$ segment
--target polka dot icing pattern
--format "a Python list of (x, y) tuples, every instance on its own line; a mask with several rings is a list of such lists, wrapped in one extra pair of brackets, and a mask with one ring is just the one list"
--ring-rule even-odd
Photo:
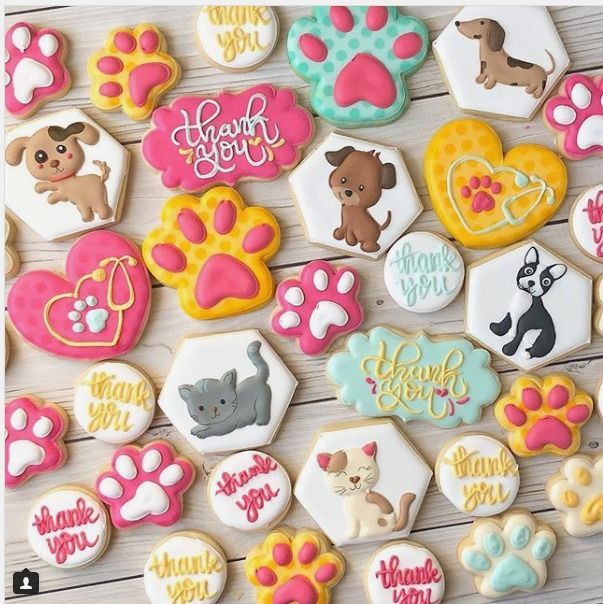
[(450, 234), (465, 246), (472, 248), (491, 248), (498, 247), (523, 239), (544, 224), (554, 215), (564, 198), (567, 185), (567, 169), (557, 155), (545, 147), (533, 144), (517, 145), (504, 155), (498, 134), (487, 124), (479, 120), (466, 118), (448, 122), (433, 135), (427, 149), (424, 164), (425, 177), (435, 212)]
[(4, 63), (5, 107), (11, 115), (24, 119), (35, 113), (43, 104), (66, 94), (71, 85), (71, 79), (65, 63), (67, 45), (61, 33), (51, 28), (37, 29), (28, 22), (18, 22), (8, 29), (5, 36), (5, 52)]
[(269, 534), (264, 541), (249, 552), (245, 562), (245, 572), (248, 580), (256, 589), (256, 598), (258, 603), (269, 602), (277, 603), (294, 602), (301, 604), (328, 604), (331, 600), (331, 591), (342, 579), (345, 569), (345, 560), (336, 550), (332, 549), (322, 534), (316, 531), (304, 530), (293, 531), (286, 529), (280, 529)]
[(397, 7), (372, 6), (368, 7), (325, 6), (313, 8), (313, 17), (304, 17), (294, 22), (289, 31), (287, 45), (289, 62), (296, 73), (311, 85), (310, 102), (314, 110), (323, 118), (338, 127), (347, 128), (383, 125), (398, 119), (407, 109), (410, 99), (405, 79), (419, 69), (426, 57), (428, 49), (428, 33), (425, 24), (417, 18), (399, 15)]
[(179, 188), (191, 192), (200, 191), (217, 184), (235, 185), (239, 181), (247, 179), (272, 180), (297, 163), (303, 147), (311, 141), (314, 129), (312, 117), (303, 107), (297, 104), (295, 94), (291, 89), (274, 87), (267, 84), (259, 84), (237, 93), (223, 92), (215, 96), (180, 96), (168, 107), (161, 107), (153, 113), (151, 130), (143, 138), (142, 147), (143, 157), (154, 168), (162, 173), (162, 183), (168, 188)]
[(115, 111), (121, 109), (132, 120), (144, 120), (149, 117), (163, 94), (175, 86), (180, 76), (180, 66), (166, 51), (166, 40), (158, 29), (148, 24), (141, 24), (132, 29), (120, 27), (111, 31), (108, 35), (103, 48), (92, 55), (88, 62), (88, 71), (91, 81), (90, 97), (93, 104), (98, 108), (105, 111)]
[(327, 363), (327, 375), (338, 387), (338, 398), (345, 405), (354, 405), (359, 413), (369, 416), (396, 416), (405, 421), (422, 420), (443, 428), (457, 427), (462, 422), (469, 424), (479, 421), (483, 407), (494, 402), (500, 391), (500, 383), (496, 373), (490, 368), (490, 356), (487, 351), (473, 347), (469, 341), (462, 338), (446, 337), (431, 338), (425, 334), (409, 335), (382, 327), (375, 327), (366, 334), (356, 333), (349, 338), (346, 351), (333, 355)]
[(56, 470), (64, 464), (67, 458), (67, 452), (63, 441), (68, 425), (68, 416), (59, 405), (45, 403), (28, 396), (15, 399), (5, 406), (5, 485), (9, 488), (18, 487), (35, 475)]
[(576, 244), (582, 252), (591, 258), (599, 262), (603, 262), (603, 184), (597, 184), (580, 194), (575, 201), (570, 211), (569, 222), (570, 232)]
[(9, 317), (17, 330), (27, 341), (50, 354), (74, 359), (101, 359), (126, 353), (134, 347), (143, 331), (150, 309), (150, 280), (137, 247), (122, 236), (108, 231), (96, 231), (83, 236), (72, 246), (66, 260), (66, 277), (44, 270), (31, 271), (19, 277), (10, 290), (7, 303)]

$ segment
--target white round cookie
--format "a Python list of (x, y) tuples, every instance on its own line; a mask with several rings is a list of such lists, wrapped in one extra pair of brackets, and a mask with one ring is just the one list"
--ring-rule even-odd
[(569, 216), (569, 222), (570, 232), (574, 241), (580, 250), (589, 257), (603, 264), (603, 184), (596, 184), (580, 194), (572, 205)]
[(88, 490), (74, 485), (65, 485), (46, 492), (35, 503), (29, 513), (27, 525), (29, 543), (36, 554), (48, 564), (64, 569), (72, 569), (92, 563), (103, 554), (109, 541), (111, 530), (106, 510), (95, 494)]
[(277, 524), (286, 514), (290, 506), (292, 489), (290, 479), (285, 469), (276, 459), (262, 452), (253, 450), (240, 452), (227, 457), (214, 468), (208, 482), (208, 498), (215, 513), (223, 524), (239, 530), (250, 531), (268, 529)]
[(475, 516), (484, 517), (500, 514), (512, 505), (519, 489), (520, 481), (519, 471), (515, 458), (509, 449), (496, 439), (485, 434), (469, 433), (458, 437), (444, 446), (438, 455), (435, 471), (436, 480), (439, 490), (459, 511)]
[(388, 252), (384, 264), (384, 281), (389, 294), (399, 306), (409, 311), (420, 313), (434, 312), (447, 306), (458, 296), (463, 284), (465, 271), (463, 259), (457, 249), (447, 240), (431, 232), (413, 232), (405, 235), (394, 244)]
[[(224, 553), (218, 544), (206, 534), (196, 531), (187, 530), (170, 534), (156, 545), (145, 564), (144, 571), (144, 584), (147, 595), (152, 604), (172, 604), (176, 602), (203, 602), (203, 604), (215, 604), (220, 598), (225, 586), (227, 577), (227, 561)], [(182, 599), (175, 597), (181, 591)]]
[[(369, 604), (390, 604), (398, 602), (441, 604), (445, 589), (445, 581), (442, 568), (438, 560), (427, 548), (410, 541), (396, 541), (387, 544), (377, 550), (369, 559), (365, 568), (365, 590)], [(411, 595), (408, 599), (400, 598), (403, 593)]]
[(133, 442), (147, 430), (154, 418), (156, 398), (154, 387), (149, 378), (141, 371), (128, 363), (116, 361), (108, 361), (95, 364), (84, 373), (76, 384), (74, 396), (74, 414), (81, 427), (90, 435), (104, 442), (120, 445)]
[(279, 33), (279, 25), (275, 10), (267, 6), (203, 6), (198, 13), (196, 28), (196, 37), (198, 45), (203, 55), (218, 68), (229, 71), (246, 71), (253, 70), (266, 61), (275, 48)]

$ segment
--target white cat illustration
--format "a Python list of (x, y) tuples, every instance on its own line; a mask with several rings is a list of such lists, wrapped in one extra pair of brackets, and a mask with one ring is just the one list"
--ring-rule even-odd
[(348, 524), (347, 537), (351, 539), (377, 536), (405, 529), (409, 519), (409, 510), (417, 495), (411, 492), (403, 494), (400, 499), (398, 517), (389, 499), (372, 489), (379, 481), (379, 467), (376, 460), (377, 445), (374, 441), (359, 448), (350, 448), (332, 453), (318, 453), (317, 458), (318, 465), (326, 472), (328, 484), (334, 493), (345, 497), (344, 509)]

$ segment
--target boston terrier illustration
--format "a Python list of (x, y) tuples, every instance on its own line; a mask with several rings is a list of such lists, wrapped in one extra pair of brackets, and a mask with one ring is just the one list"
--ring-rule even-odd
[(508, 312), (500, 322), (491, 322), (489, 328), (496, 336), (504, 336), (514, 329), (514, 337), (502, 347), (503, 354), (510, 357), (516, 354), (524, 338), (528, 332), (535, 331), (539, 332), (532, 345), (522, 351), (526, 359), (546, 357), (556, 344), (556, 330), (552, 317), (544, 305), (543, 298), (551, 288), (555, 282), (563, 277), (568, 269), (562, 264), (545, 265), (540, 263), (538, 250), (534, 247), (530, 247), (525, 256), (523, 265), (518, 272), (516, 279), (518, 290), (512, 301)]

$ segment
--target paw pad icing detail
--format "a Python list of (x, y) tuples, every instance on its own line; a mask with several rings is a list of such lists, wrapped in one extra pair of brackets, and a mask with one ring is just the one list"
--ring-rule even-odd
[(195, 468), (187, 458), (177, 457), (174, 449), (165, 442), (155, 441), (142, 448), (130, 445), (117, 449), (113, 456), (111, 469), (100, 474), (96, 481), (96, 490), (101, 500), (109, 506), (112, 522), (118, 528), (124, 529), (151, 522), (160, 526), (170, 526), (180, 519), (183, 506), (182, 497), (191, 485), (195, 475)]
[(188, 195), (172, 197), (163, 207), (161, 218), (162, 226), (148, 234), (143, 243), (142, 249), (146, 264), (153, 275), (166, 286), (177, 288), (181, 307), (189, 316), (199, 319), (210, 319), (238, 314), (260, 307), (271, 299), (273, 292), (273, 280), (266, 262), (277, 253), (280, 243), (280, 231), (277, 221), (269, 211), (260, 207), (247, 207), (238, 193), (233, 189), (226, 187), (215, 187), (199, 198)]
[(504, 515), (501, 520), (496, 519), (478, 520), (473, 523), (470, 535), (461, 542), (458, 547), (459, 559), (463, 567), (475, 576), (475, 584), (478, 592), (488, 598), (498, 598), (516, 591), (534, 592), (542, 588), (547, 578), (547, 561), (556, 549), (556, 535), (547, 525), (537, 524), (533, 516), (528, 512), (514, 510)]
[(359, 275), (355, 270), (345, 266), (336, 269), (326, 261), (312, 261), (302, 269), (299, 279), (289, 279), (280, 283), (276, 291), (277, 309), (272, 319), (273, 330), (280, 335), (290, 338), (296, 337), (301, 351), (309, 355), (322, 354), (336, 338), (343, 334), (353, 332), (363, 321), (363, 310), (357, 298), (359, 287)]
[(246, 557), (245, 570), (249, 582), (257, 589), (257, 602), (270, 602), (274, 604), (286, 604), (290, 602), (299, 602), (305, 604), (327, 604), (331, 601), (330, 592), (342, 578), (345, 570), (345, 561), (337, 551), (331, 548), (322, 534), (316, 531), (302, 530), (294, 532), (284, 528), (269, 534), (261, 544), (253, 548)]
[(37, 29), (29, 23), (19, 21), (6, 32), (4, 65), (5, 69), (5, 105), (8, 112), (19, 118), (27, 118), (37, 111), (42, 104), (66, 94), (71, 85), (71, 78), (64, 62), (66, 55), (66, 41), (57, 30), (50, 28)]
[(110, 32), (103, 48), (90, 57), (88, 64), (88, 71), (91, 81), (91, 99), (94, 105), (102, 110), (109, 111), (117, 110), (121, 107), (125, 114), (133, 120), (143, 120), (148, 118), (162, 96), (176, 84), (180, 76), (180, 65), (167, 53), (165, 39), (158, 29), (148, 24), (139, 24), (132, 30), (125, 28), (117, 28)]
[(565, 456), (573, 454), (580, 447), (580, 429), (588, 420), (592, 414), (593, 404), (591, 397), (584, 392), (577, 389), (569, 377), (559, 374), (551, 374), (541, 379), (535, 376), (525, 375), (515, 380), (509, 393), (501, 398), (495, 405), (495, 416), (500, 425), (508, 431), (508, 444), (515, 454), (525, 457), (548, 453)]
[(58, 405), (43, 403), (32, 397), (21, 397), (10, 402), (5, 407), (5, 485), (10, 488), (19, 486), (37, 474), (56, 470), (66, 462), (67, 452), (62, 439), (67, 430), (68, 419), (66, 414)]

